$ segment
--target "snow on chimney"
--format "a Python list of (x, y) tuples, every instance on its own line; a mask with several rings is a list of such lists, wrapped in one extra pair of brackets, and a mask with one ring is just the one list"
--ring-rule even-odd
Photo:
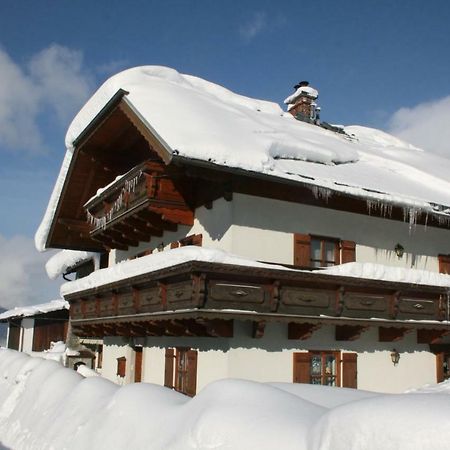
[(310, 86), (308, 81), (302, 81), (294, 86), (295, 92), (284, 100), (284, 103), (288, 105), (287, 109), (296, 119), (311, 123), (319, 123), (319, 114), (320, 110), (315, 101), (318, 97), (318, 91)]

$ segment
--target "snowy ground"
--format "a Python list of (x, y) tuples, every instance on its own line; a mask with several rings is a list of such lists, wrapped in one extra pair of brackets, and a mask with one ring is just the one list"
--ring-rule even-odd
[(0, 448), (23, 449), (175, 449), (239, 449), (355, 450), (424, 449), (437, 450), (450, 448), (450, 384), (446, 383), (412, 393), (396, 395), (384, 395), (348, 389), (284, 383), (264, 384), (241, 380), (223, 380), (211, 384), (192, 399), (160, 386), (142, 383), (120, 387), (100, 377), (85, 378), (53, 361), (32, 357), (10, 350), (0, 349)]

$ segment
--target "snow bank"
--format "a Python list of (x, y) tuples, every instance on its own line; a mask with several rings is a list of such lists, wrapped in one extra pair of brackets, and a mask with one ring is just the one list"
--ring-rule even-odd
[(399, 282), (422, 285), (428, 285), (446, 287), (450, 287), (450, 276), (434, 272), (382, 265), (373, 263), (364, 263), (352, 262), (334, 266), (321, 270), (321, 273), (332, 275), (344, 276), (367, 279), (395, 282)]
[(100, 377), (85, 377), (56, 363), (9, 350), (0, 349), (0, 445), (16, 450), (52, 449), (59, 448), (82, 450), (86, 449), (150, 449), (155, 450), (220, 449), (271, 450), (275, 449), (318, 450), (367, 450), (394, 449), (447, 450), (450, 439), (450, 403), (448, 393), (385, 395), (347, 389), (279, 383), (273, 385), (241, 380), (224, 380), (212, 383), (192, 399), (163, 387), (144, 383), (138, 383), (120, 387)]
[(57, 299), (59, 300), (54, 300), (47, 303), (22, 307), (16, 307), (13, 309), (6, 311), (0, 315), (0, 320), (6, 319), (14, 317), (26, 317), (33, 316), (37, 314), (46, 313), (60, 310), (65, 309), (69, 309), (69, 303), (61, 299)]
[(99, 266), (99, 253), (83, 251), (62, 250), (50, 258), (47, 262), (45, 266), (47, 274), (50, 279), (54, 280), (60, 275), (66, 272), (70, 268), (77, 264), (91, 260), (94, 260), (94, 265), (97, 269)]

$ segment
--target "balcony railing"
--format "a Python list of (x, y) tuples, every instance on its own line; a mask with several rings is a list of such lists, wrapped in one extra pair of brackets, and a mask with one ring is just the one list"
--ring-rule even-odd
[(90, 234), (92, 238), (103, 243), (106, 247), (124, 249), (150, 240), (151, 236), (161, 236), (164, 230), (176, 230), (178, 224), (189, 225), (193, 224), (193, 213), (176, 187), (173, 180), (166, 174), (164, 165), (151, 161), (146, 161), (131, 170), (101, 190), (84, 205), (86, 210), (88, 220), (92, 227)]

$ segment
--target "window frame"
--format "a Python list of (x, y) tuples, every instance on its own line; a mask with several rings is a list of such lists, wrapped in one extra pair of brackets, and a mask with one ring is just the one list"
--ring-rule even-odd
[[(341, 249), (340, 240), (336, 238), (320, 236), (314, 235), (310, 235), (310, 258), (309, 262), (310, 267), (316, 268), (323, 267), (329, 267), (341, 264)], [(320, 260), (313, 258), (313, 241), (319, 242), (321, 256)], [(333, 261), (326, 259), (326, 244), (332, 244), (334, 248), (333, 250), (334, 256)], [(315, 265), (314, 262), (319, 262), (321, 265)]]

